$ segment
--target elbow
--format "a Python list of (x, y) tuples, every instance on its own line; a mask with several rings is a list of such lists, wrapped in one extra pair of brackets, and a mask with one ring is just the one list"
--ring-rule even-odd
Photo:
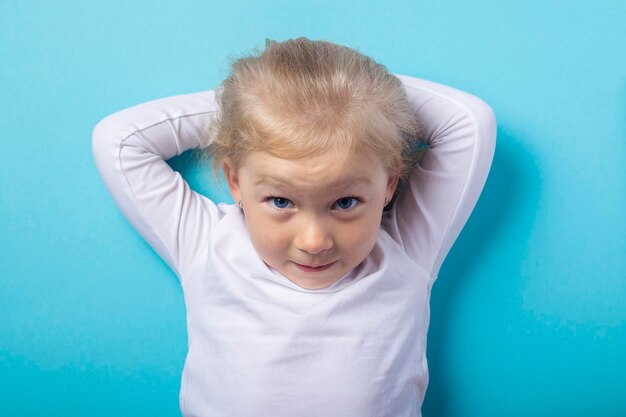
[(111, 139), (110, 131), (110, 127), (106, 117), (95, 125), (92, 131), (91, 146), (92, 153), (97, 166), (100, 168), (102, 164), (103, 160), (107, 154), (107, 139)]
[(107, 170), (119, 154), (119, 150), (124, 139), (123, 130), (120, 124), (116, 119), (115, 114), (106, 117), (96, 124), (92, 131), (91, 146), (92, 154), (98, 170), (102, 173)]
[(478, 128), (477, 134), (478, 144), (477, 142), (479, 158), (484, 166), (490, 167), (494, 157), (496, 144), (497, 130), (497, 122), (495, 113), (491, 107), (481, 99), (476, 99), (480, 102), (475, 107), (475, 116)]
[(471, 106), (478, 127), (481, 138), (486, 142), (495, 145), (497, 126), (497, 122), (494, 110), (486, 102), (479, 98), (475, 97), (476, 103)]
[(92, 147), (97, 147), (103, 142), (109, 140), (116, 137), (119, 130), (119, 124), (115, 122), (115, 114), (112, 114), (99, 121), (95, 126), (92, 131)]

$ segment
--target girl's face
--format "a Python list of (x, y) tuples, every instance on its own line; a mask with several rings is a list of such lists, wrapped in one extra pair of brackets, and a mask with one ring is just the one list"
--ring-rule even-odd
[(262, 151), (254, 151), (246, 156), (238, 170), (233, 170), (229, 159), (225, 160), (223, 166), (234, 201), (241, 201), (249, 234), (253, 245), (261, 258), (266, 264), (300, 286), (307, 289), (319, 289), (331, 285), (362, 262), (372, 250), (378, 235), (385, 199), (391, 199), (397, 183), (397, 176), (390, 176), (376, 156), (356, 155), (343, 158), (331, 153), (301, 160), (282, 159)]

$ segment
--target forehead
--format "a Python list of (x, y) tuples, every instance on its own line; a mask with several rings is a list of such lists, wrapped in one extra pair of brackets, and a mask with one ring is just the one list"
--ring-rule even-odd
[(387, 180), (387, 175), (380, 160), (374, 156), (360, 153), (353, 153), (341, 154), (330, 152), (303, 159), (292, 159), (280, 158), (264, 151), (255, 151), (247, 155), (241, 166), (241, 172), (248, 176), (253, 185), (273, 184), (290, 186), (302, 190), (311, 190), (338, 189), (354, 186), (369, 186), (376, 185)]

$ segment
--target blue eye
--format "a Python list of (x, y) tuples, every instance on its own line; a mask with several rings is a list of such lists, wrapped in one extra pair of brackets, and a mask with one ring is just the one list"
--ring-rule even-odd
[(352, 208), (359, 204), (359, 200), (357, 198), (351, 197), (345, 197), (338, 199), (335, 203), (335, 207), (339, 209), (340, 210), (347, 210)]
[(280, 197), (270, 197), (268, 200), (273, 208), (281, 209), (285, 209), (293, 207), (293, 203), (288, 199)]

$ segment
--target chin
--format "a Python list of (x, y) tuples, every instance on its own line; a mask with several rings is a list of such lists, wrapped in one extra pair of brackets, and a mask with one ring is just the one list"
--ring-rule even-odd
[(309, 277), (295, 276), (287, 276), (290, 280), (299, 286), (306, 289), (312, 290), (325, 288), (337, 282), (341, 277), (331, 277), (319, 278)]

